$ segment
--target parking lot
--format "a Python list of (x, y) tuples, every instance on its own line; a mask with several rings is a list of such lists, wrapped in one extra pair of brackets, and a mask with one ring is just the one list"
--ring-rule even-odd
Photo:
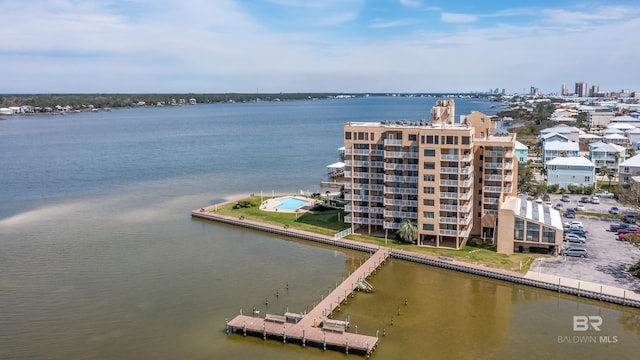
[[(609, 232), (609, 225), (620, 222), (620, 220), (607, 217), (601, 217), (577, 215), (575, 219), (567, 219), (563, 217), (564, 222), (575, 220), (582, 221), (587, 234), (587, 240), (586, 244), (589, 254), (588, 258), (558, 256), (554, 258), (537, 260), (532, 265), (530, 271), (538, 272), (602, 284), (631, 290), (640, 293), (640, 278), (633, 277), (627, 271), (630, 266), (640, 261), (640, 248), (623, 241), (618, 241), (616, 233)], [(622, 206), (613, 198), (600, 198), (600, 204), (585, 204), (585, 211), (608, 214), (609, 209), (613, 206), (619, 207), (621, 215), (628, 209)], [(569, 195), (571, 202), (562, 202), (565, 208), (570, 207), (575, 207), (582, 195)], [(551, 195), (551, 201), (552, 205), (560, 203), (561, 195)]]

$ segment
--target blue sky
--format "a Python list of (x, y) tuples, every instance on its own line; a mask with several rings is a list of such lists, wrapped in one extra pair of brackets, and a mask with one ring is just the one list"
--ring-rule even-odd
[(617, 91), (624, 88), (640, 91), (639, 59), (640, 5), (636, 0), (538, 1), (318, 0), (0, 0), (0, 67), (3, 71), (0, 93), (161, 92), (428, 92), (483, 91), (498, 87), (516, 93), (535, 85), (545, 93), (558, 92), (563, 82), (571, 89), (577, 80), (599, 85), (603, 91)]

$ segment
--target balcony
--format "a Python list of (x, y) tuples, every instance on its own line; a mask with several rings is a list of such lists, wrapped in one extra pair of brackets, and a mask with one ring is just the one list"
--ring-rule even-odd
[(345, 155), (369, 155), (369, 154), (371, 150), (367, 149), (345, 149)]
[(362, 195), (353, 194), (349, 193), (345, 193), (345, 200), (348, 201), (364, 201), (375, 202), (380, 203), (384, 201), (384, 197), (380, 196)]
[(384, 163), (384, 169), (387, 170), (408, 170), (417, 171), (418, 169), (418, 165), (416, 164), (404, 164), (388, 163)]
[(445, 161), (459, 161), (461, 156), (457, 155), (441, 154), (440, 159), (440, 160)]
[(463, 187), (467, 187), (471, 186), (471, 185), (473, 181), (473, 177), (471, 177), (465, 180), (460, 181), (460, 186)]
[(484, 167), (487, 169), (502, 169), (503, 167), (503, 163), (492, 163), (488, 162), (484, 164)]
[(402, 225), (401, 223), (393, 222), (386, 222), (386, 220), (383, 224), (385, 229), (400, 229), (401, 225)]
[(406, 188), (388, 187), (384, 187), (384, 191), (385, 193), (394, 194), (401, 194), (416, 195), (419, 193), (418, 192), (417, 188)]
[(349, 182), (345, 182), (344, 184), (345, 190), (357, 189), (374, 190), (384, 190), (384, 186), (383, 185), (371, 184), (353, 183)]
[(378, 161), (370, 161), (350, 160), (344, 160), (345, 166), (351, 166), (370, 167), (374, 167), (381, 168), (384, 166), (384, 162)]
[(499, 186), (484, 186), (483, 188), (484, 192), (490, 192), (501, 193), (503, 188)]
[(484, 199), (484, 203), (491, 204), (496, 204), (500, 201), (499, 200), (498, 198), (491, 198), (485, 197)]
[(504, 157), (504, 153), (501, 151), (485, 151), (484, 154), (485, 157), (497, 157), (501, 158)]
[(418, 205), (418, 201), (416, 200), (409, 200), (391, 199), (385, 198), (384, 201), (384, 205), (397, 206), (402, 206), (417, 207)]
[(383, 179), (383, 174), (381, 173), (356, 172), (347, 171), (344, 172), (344, 177), (349, 178), (370, 179)]
[(392, 182), (411, 183), (416, 183), (419, 181), (418, 180), (417, 176), (402, 176), (388, 175), (384, 175), (384, 181)]
[(387, 146), (401, 146), (402, 144), (402, 140), (400, 139), (384, 139), (384, 145)]
[(371, 150), (370, 153), (373, 156), (383, 156), (384, 152), (383, 150)]
[(456, 217), (439, 217), (439, 222), (442, 223), (448, 223), (455, 224), (458, 222), (458, 218)]
[(502, 191), (505, 193), (511, 193), (512, 191), (512, 187), (503, 187)]
[(403, 159), (408, 158), (417, 159), (420, 155), (416, 152), (406, 152), (388, 151), (384, 151), (384, 157), (387, 158), (399, 158)]
[(472, 174), (473, 170), (474, 169), (470, 166), (468, 166), (460, 169), (460, 174)]
[(380, 207), (374, 207), (358, 206), (354, 206), (350, 204), (346, 204), (345, 207), (345, 211), (350, 212), (362, 213), (366, 213), (383, 214), (384, 212), (384, 208)]
[(498, 210), (486, 209), (484, 209), (483, 212), (484, 215), (498, 215)]
[(390, 217), (406, 219), (416, 219), (419, 217), (418, 216), (417, 212), (411, 212), (397, 211), (385, 210), (384, 212), (384, 216), (386, 217)]
[(458, 183), (460, 183), (456, 180), (440, 180), (440, 185), (443, 186), (458, 186)]
[(513, 168), (513, 162), (509, 162), (505, 163), (504, 169), (512, 170)]
[(467, 205), (463, 206), (452, 205), (442, 204), (439, 206), (439, 210), (444, 211), (455, 211), (464, 213), (468, 213), (471, 209), (471, 206)]
[(485, 180), (496, 181), (504, 181), (509, 182), (513, 180), (513, 175), (494, 175), (484, 174), (483, 177)]
[(440, 192), (440, 198), (443, 199), (461, 199), (466, 200), (470, 199), (471, 195), (471, 192)]
[(465, 162), (472, 162), (473, 160), (473, 154), (464, 154), (466, 155), (461, 155), (460, 160), (460, 161)]
[(456, 167), (441, 167), (440, 169), (440, 173), (443, 174), (458, 174), (460, 170), (460, 168)]
[(382, 225), (384, 221), (382, 220), (384, 219), (367, 218), (359, 217), (353, 217), (352, 215), (348, 215), (344, 218), (345, 223), (367, 224), (376, 225)]
[(440, 229), (439, 231), (439, 235), (448, 236), (454, 236), (454, 237), (458, 235), (458, 231), (456, 230)]

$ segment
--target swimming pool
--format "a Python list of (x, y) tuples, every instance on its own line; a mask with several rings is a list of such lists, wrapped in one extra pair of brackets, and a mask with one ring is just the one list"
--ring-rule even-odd
[(297, 209), (301, 207), (309, 201), (291, 197), (285, 197), (277, 200), (281, 203), (279, 205), (275, 207), (276, 209), (281, 210), (287, 210), (292, 211)]

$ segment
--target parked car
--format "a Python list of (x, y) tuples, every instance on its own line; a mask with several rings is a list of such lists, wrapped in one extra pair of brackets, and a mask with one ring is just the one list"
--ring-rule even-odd
[(619, 230), (631, 228), (635, 228), (635, 226), (627, 223), (619, 223), (615, 224), (611, 224), (609, 230), (612, 232), (618, 232)]
[(574, 225), (580, 228), (583, 228), (584, 226), (582, 222), (582, 221), (577, 220), (573, 220), (569, 222), (567, 222), (563, 225), (566, 227), (570, 227)]
[(541, 204), (543, 203), (543, 200), (541, 198), (537, 198), (535, 201), (536, 203)]
[(570, 202), (570, 200), (569, 195), (562, 195), (561, 200), (563, 202)]
[(605, 192), (597, 193), (596, 194), (596, 195), (602, 198), (614, 198), (614, 193), (611, 193), (607, 191), (603, 191)]
[(615, 207), (611, 207), (609, 211), (609, 214), (616, 215), (618, 215), (620, 212), (619, 208), (614, 206)]
[(568, 256), (581, 257), (583, 258), (588, 256), (588, 252), (587, 248), (570, 246), (570, 247), (565, 248), (560, 250), (560, 255)]
[(590, 201), (593, 204), (599, 204), (600, 202), (599, 198), (597, 196), (593, 196)]
[(590, 197), (586, 196), (584, 196), (580, 198), (579, 202), (584, 203), (590, 203)]
[(575, 234), (571, 233), (565, 233), (564, 238), (565, 241), (572, 243), (582, 243), (582, 244), (586, 243), (586, 239)]
[(565, 214), (564, 214), (566, 218), (575, 218), (576, 214), (574, 209), (570, 208), (566, 210)]
[(635, 234), (640, 236), (640, 231), (636, 230), (637, 231), (628, 231), (623, 233), (619, 233), (617, 238), (619, 239), (617, 240), (626, 240), (626, 236), (630, 234)]
[(549, 201), (545, 201), (547, 202), (544, 202), (544, 206), (551, 207), (552, 205), (553, 204)]
[(578, 203), (576, 206), (575, 210), (578, 211), (585, 211), (585, 207), (583, 203)]
[(564, 208), (563, 204), (561, 203), (557, 203), (553, 208), (557, 210), (563, 210)]
[(638, 228), (636, 227), (630, 227), (626, 228), (618, 229), (616, 233), (619, 235), (622, 234), (633, 233), (638, 231)]
[(635, 219), (635, 214), (630, 212), (626, 212), (628, 213), (625, 213), (625, 216), (623, 220), (625, 223), (634, 224), (635, 224), (636, 220)]
[(587, 235), (585, 231), (581, 230), (565, 230), (565, 234), (570, 234), (568, 233), (574, 234), (580, 237), (587, 239)]

